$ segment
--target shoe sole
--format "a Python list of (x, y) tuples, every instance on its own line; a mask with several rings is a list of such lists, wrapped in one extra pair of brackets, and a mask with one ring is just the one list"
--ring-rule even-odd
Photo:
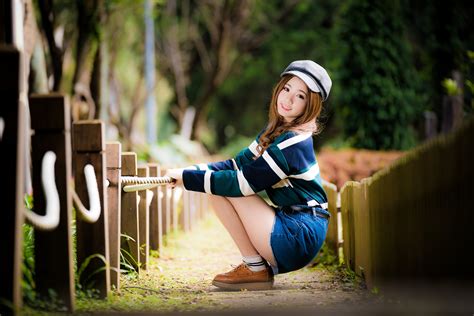
[(215, 286), (223, 289), (239, 291), (237, 290), (269, 290), (273, 288), (273, 281), (265, 282), (258, 282), (240, 283), (236, 283), (234, 284), (230, 283), (226, 283), (217, 281), (213, 281), (212, 284)]

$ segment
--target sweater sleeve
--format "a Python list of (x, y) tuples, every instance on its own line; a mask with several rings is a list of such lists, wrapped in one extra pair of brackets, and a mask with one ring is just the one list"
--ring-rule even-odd
[(265, 130), (264, 128), (257, 136), (255, 139), (249, 146), (238, 153), (234, 160), (236, 162), (238, 169), (241, 169), (244, 165), (254, 161), (254, 158), (259, 155), (258, 154), (258, 149), (257, 151), (258, 143), (259, 139), (261, 135)]
[(271, 145), (267, 149), (259, 158), (249, 161), (245, 161), (238, 170), (184, 170), (183, 175), (183, 181), (185, 188), (189, 190), (224, 196), (237, 197), (251, 195), (270, 187), (288, 176), (289, 168), (284, 156), (278, 147)]
[(242, 168), (242, 166), (251, 162), (254, 161), (254, 157), (258, 155), (257, 147), (258, 145), (258, 140), (260, 136), (263, 132), (263, 129), (257, 136), (255, 140), (246, 148), (242, 150), (236, 155), (234, 159), (230, 159), (223, 161), (204, 164), (193, 165), (198, 170), (210, 170), (214, 171), (227, 170), (237, 170)]

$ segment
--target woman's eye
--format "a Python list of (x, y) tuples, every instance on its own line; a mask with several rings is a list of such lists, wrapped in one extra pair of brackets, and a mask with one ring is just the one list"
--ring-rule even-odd
[(288, 87), (284, 87), (283, 90), (286, 90), (284, 91), (289, 92), (289, 88)]
[(305, 100), (305, 96), (300, 94), (301, 95), (298, 95), (299, 98), (303, 100)]

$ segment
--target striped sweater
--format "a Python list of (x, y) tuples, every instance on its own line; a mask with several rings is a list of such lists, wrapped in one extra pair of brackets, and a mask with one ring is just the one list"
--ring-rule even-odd
[(233, 159), (213, 163), (196, 165), (183, 171), (183, 184), (187, 190), (195, 191), (224, 196), (232, 197), (247, 196), (265, 190), (272, 203), (277, 206), (319, 206), (327, 210), (327, 198), (322, 186), (318, 163), (315, 156), (311, 134), (298, 134), (294, 132), (285, 132), (278, 137), (264, 152), (259, 158), (253, 159), (258, 155), (257, 148), (259, 135), (249, 147), (244, 149)]

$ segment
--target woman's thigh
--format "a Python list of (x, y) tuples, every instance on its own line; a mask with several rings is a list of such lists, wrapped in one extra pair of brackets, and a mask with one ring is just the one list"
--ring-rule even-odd
[(252, 243), (259, 253), (263, 257), (273, 265), (277, 265), (274, 258), (270, 242), (271, 234), (275, 219), (275, 212), (259, 195), (250, 195), (252, 196), (239, 197), (235, 198), (231, 197), (227, 198), (234, 207), (241, 220)]

